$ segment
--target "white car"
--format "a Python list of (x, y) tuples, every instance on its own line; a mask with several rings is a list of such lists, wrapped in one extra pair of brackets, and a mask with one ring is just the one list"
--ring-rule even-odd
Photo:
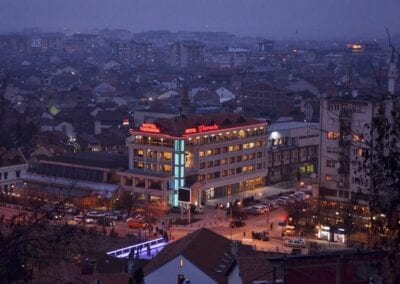
[(278, 204), (283, 205), (287, 205), (289, 201), (289, 198), (285, 196), (281, 196), (283, 197), (279, 197), (278, 200)]

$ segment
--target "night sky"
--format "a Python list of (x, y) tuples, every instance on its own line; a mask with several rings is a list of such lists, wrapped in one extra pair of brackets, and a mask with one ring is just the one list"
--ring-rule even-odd
[(0, 32), (18, 31), (26, 27), (38, 27), (46, 31), (66, 30), (73, 31), (87, 31), (97, 28), (121, 28), (136, 32), (165, 29), (173, 31), (182, 30), (213, 31), (226, 31), (241, 35), (260, 36), (269, 36), (275, 38), (322, 38), (357, 37), (364, 38), (385, 37), (386, 26), (393, 34), (400, 33), (400, 0), (63, 0), (0, 0)]

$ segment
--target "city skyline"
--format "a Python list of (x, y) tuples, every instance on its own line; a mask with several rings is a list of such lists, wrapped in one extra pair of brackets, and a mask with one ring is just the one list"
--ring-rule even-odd
[(86, 31), (105, 28), (116, 29), (126, 29), (134, 33), (152, 30), (161, 30), (180, 31), (184, 30), (203, 31), (224, 31), (244, 36), (254, 36), (269, 37), (275, 39), (314, 39), (357, 38), (361, 39), (382, 38), (386, 36), (386, 27), (390, 30), (392, 34), (400, 34), (400, 19), (395, 15), (400, 8), (400, 2), (392, 0), (377, 1), (345, 0), (336, 1), (328, 0), (323, 2), (314, 0), (306, 1), (298, 1), (288, 0), (279, 2), (269, 1), (258, 1), (227, 0), (216, 1), (204, 0), (192, 2), (179, 0), (163, 1), (156, 0), (148, 1), (94, 1), (90, 0), (82, 1), (53, 1), (43, 0), (35, 2), (18, 1), (11, 1), (5, 0), (0, 5), (0, 32), (16, 32), (28, 27), (37, 27), (46, 31)]

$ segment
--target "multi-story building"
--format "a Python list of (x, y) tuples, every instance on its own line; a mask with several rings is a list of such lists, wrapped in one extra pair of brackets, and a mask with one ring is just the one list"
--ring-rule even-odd
[(243, 87), (243, 93), (242, 97), (243, 103), (243, 107), (244, 111), (256, 114), (260, 113), (279, 114), (282, 110), (282, 108), (287, 108), (287, 104), (285, 103), (285, 99), (286, 95), (284, 91), (273, 86), (268, 84), (262, 83), (258, 83)]
[(11, 149), (7, 150), (3, 148), (0, 148), (0, 192), (8, 193), (13, 192), (14, 188), (18, 183), (22, 181), (21, 177), (26, 173), (28, 167), (28, 163), (25, 158), (21, 151), (17, 149)]
[(357, 201), (365, 204), (369, 200), (365, 192), (369, 185), (369, 180), (365, 173), (359, 170), (359, 163), (363, 162), (367, 151), (365, 141), (370, 141), (370, 130), (367, 125), (371, 123), (374, 111), (374, 101), (350, 96), (326, 98), (321, 101), (320, 119), (322, 132), (320, 138), (320, 168), (319, 173), (320, 197), (325, 200), (345, 203), (351, 200), (357, 199)]
[(63, 48), (63, 44), (64, 34), (60, 33), (40, 33), (42, 34), (37, 34), (32, 36), (30, 41), (31, 45), (31, 49), (35, 50), (37, 49), (41, 51), (54, 50), (60, 50)]
[(170, 57), (172, 67), (173, 66), (184, 68), (204, 64), (204, 44), (198, 41), (181, 41), (177, 42), (171, 46)]
[(144, 123), (130, 132), (132, 136), (127, 139), (127, 145), (129, 149), (129, 171), (118, 173), (122, 176), (121, 182), (124, 189), (149, 198), (160, 199), (172, 205), (177, 205), (177, 192), (180, 187), (187, 187), (192, 189), (192, 203), (199, 204), (204, 200), (230, 195), (237, 192), (253, 189), (265, 185), (267, 173), (266, 158), (266, 133), (267, 123), (244, 117), (238, 114), (228, 113), (182, 116), (172, 118), (158, 118), (152, 123)]
[(131, 41), (127, 42), (116, 42), (111, 44), (112, 48), (112, 54), (120, 60), (125, 63), (140, 64), (147, 64), (152, 62), (152, 46), (150, 43)]
[(312, 174), (316, 174), (318, 170), (319, 138), (320, 131), (319, 128), (319, 123), (293, 122), (273, 123), (268, 127), (268, 182), (276, 182), (284, 180), (297, 179), (309, 179)]

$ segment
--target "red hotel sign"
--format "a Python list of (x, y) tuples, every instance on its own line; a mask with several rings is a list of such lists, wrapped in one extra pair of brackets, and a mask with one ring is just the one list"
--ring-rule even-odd
[(207, 125), (201, 125), (196, 128), (189, 128), (185, 129), (185, 134), (188, 134), (197, 133), (211, 131), (220, 129), (218, 128), (220, 127), (216, 124), (212, 124), (214, 125), (205, 126)]
[(140, 131), (147, 132), (156, 133), (160, 133), (160, 129), (154, 124), (150, 123), (143, 123), (140, 127)]

